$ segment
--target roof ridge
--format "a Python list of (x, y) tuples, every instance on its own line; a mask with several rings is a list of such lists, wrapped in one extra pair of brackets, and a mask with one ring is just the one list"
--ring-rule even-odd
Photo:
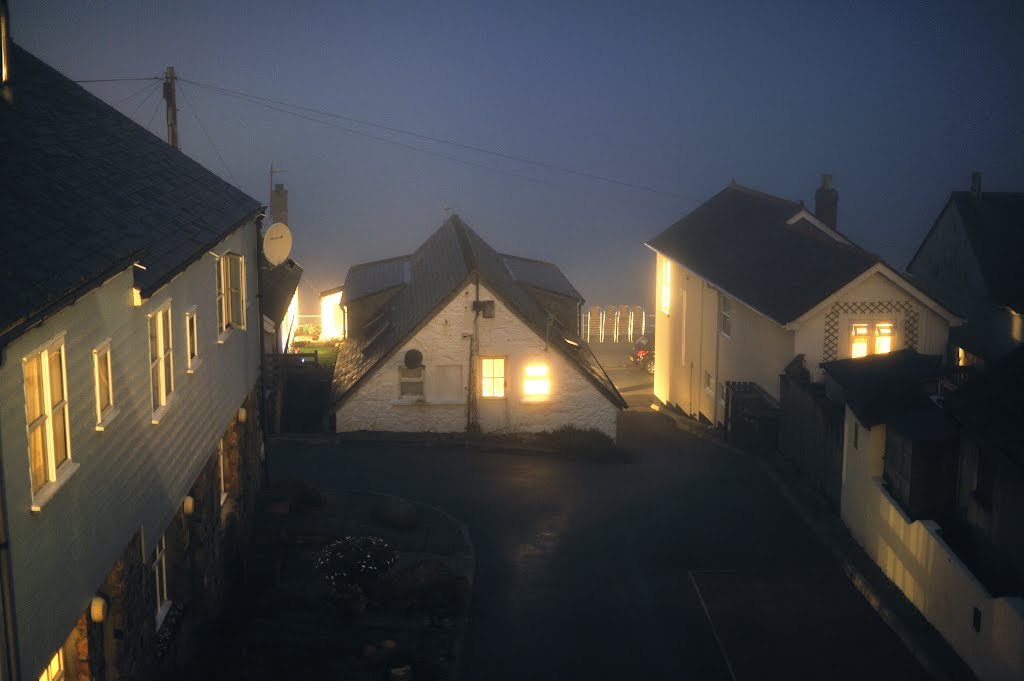
[[(756, 189), (743, 185), (732, 180), (722, 192), (732, 189), (763, 198), (765, 198), (794, 207), (797, 211), (808, 209), (801, 202), (788, 199)], [(809, 214), (810, 212), (813, 216), (813, 212), (808, 210)]]

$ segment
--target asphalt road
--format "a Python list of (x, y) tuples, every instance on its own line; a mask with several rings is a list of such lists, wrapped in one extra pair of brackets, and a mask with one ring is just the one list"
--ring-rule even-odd
[(543, 679), (686, 679), (750, 681), (757, 679), (924, 679), (928, 676), (859, 594), (755, 462), (746, 455), (682, 434), (655, 413), (624, 412), (620, 438), (636, 456), (630, 464), (602, 464), (518, 453), (374, 443), (336, 446), (274, 443), (269, 454), (271, 478), (302, 477), (322, 488), (386, 491), (439, 506), (467, 523), (475, 544), (477, 568), (470, 627), (464, 652), (463, 678), (472, 681)]

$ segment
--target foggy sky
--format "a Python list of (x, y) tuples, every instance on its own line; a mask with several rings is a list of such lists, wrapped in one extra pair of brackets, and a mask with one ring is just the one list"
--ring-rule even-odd
[[(831, 172), (840, 195), (839, 228), (902, 269), (953, 189), (968, 189), (971, 170), (981, 170), (986, 191), (1024, 189), (1024, 2), (553, 2), (294, 2), (226, 1), (59, 2), (10, 0), (14, 40), (74, 80), (158, 76), (172, 64), (180, 77), (657, 189), (677, 196), (639, 190), (335, 119), (336, 124), (467, 161), (474, 166), (416, 152), (180, 82), (178, 100), (181, 149), (262, 202), (269, 201), (270, 163), (287, 171), (275, 179), (289, 187), (293, 256), (307, 271), (299, 294), (304, 311), (312, 311), (317, 291), (340, 285), (350, 264), (409, 253), (440, 224), (444, 205), (453, 208), (497, 250), (556, 262), (591, 304), (652, 303), (654, 288), (653, 254), (642, 244), (732, 180), (812, 205), (820, 173)], [(87, 84), (88, 89), (165, 138), (161, 93), (143, 81)]]

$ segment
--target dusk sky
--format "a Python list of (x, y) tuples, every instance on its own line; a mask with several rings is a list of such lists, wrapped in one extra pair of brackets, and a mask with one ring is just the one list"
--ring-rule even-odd
[[(448, 205), (499, 251), (556, 262), (591, 304), (651, 304), (654, 290), (653, 255), (643, 244), (731, 181), (812, 205), (821, 172), (831, 172), (840, 196), (839, 229), (902, 269), (953, 189), (968, 189), (971, 170), (983, 171), (985, 191), (1024, 191), (1024, 2), (988, 2), (503, 2), (101, 1), (10, 0), (13, 39), (73, 80), (154, 77), (173, 64), (179, 77), (178, 113), (182, 151), (266, 204), (271, 163), (288, 171), (275, 179), (289, 188), (294, 257), (307, 271), (300, 295), (304, 311), (313, 311), (316, 291), (340, 285), (350, 264), (409, 253), (438, 226)], [(167, 133), (158, 80), (86, 84), (91, 91), (163, 138)], [(310, 112), (259, 100), (233, 98), (189, 80), (504, 154), (499, 156)]]

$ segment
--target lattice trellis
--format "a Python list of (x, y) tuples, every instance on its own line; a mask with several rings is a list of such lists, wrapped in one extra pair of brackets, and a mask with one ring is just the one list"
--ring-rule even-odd
[(919, 311), (908, 299), (900, 301), (870, 301), (836, 302), (826, 315), (823, 351), (823, 361), (832, 361), (838, 358), (839, 324), (840, 316), (846, 314), (874, 314), (881, 313), (902, 312), (904, 316), (903, 347), (916, 349), (918, 340)]

